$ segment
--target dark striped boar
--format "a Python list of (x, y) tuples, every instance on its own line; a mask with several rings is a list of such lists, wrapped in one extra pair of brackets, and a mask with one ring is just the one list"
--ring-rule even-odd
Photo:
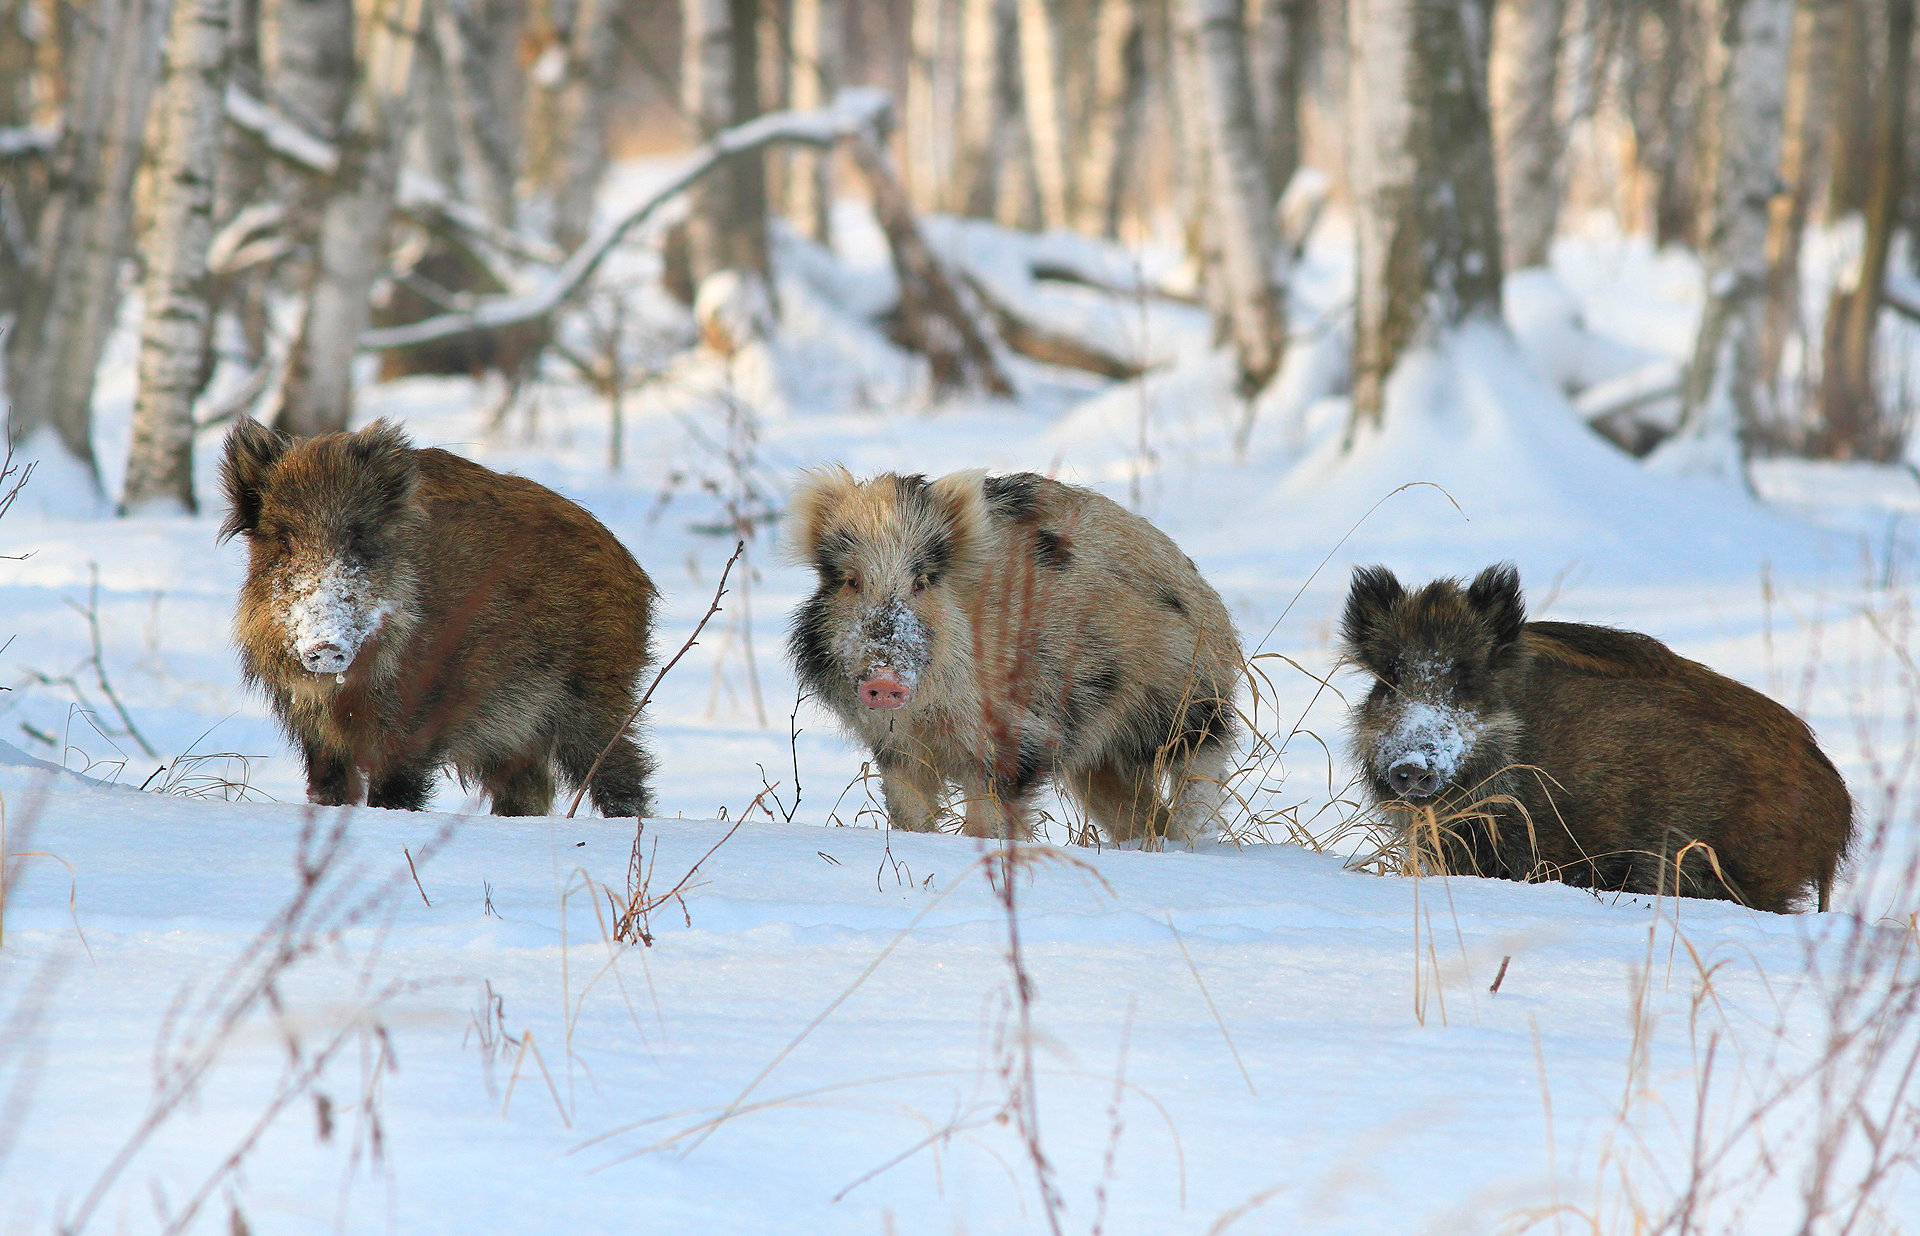
[(1344, 653), (1375, 680), (1353, 714), (1352, 752), (1376, 801), (1435, 807), (1441, 863), (1450, 871), (1525, 880), (1549, 879), (1605, 890), (1731, 899), (1755, 908), (1786, 913), (1810, 888), (1824, 910), (1836, 870), (1852, 839), (1852, 808), (1846, 786), (1803, 722), (1768, 697), (1678, 655), (1650, 636), (1603, 627), (1559, 622), (1527, 622), (1517, 571), (1504, 563), (1485, 570), (1468, 585), (1444, 578), (1410, 593), (1383, 567), (1356, 570), (1343, 621)]
[(228, 437), (221, 476), (230, 509), (220, 537), (247, 536), (251, 562), (237, 612), (237, 636), (246, 678), (264, 689), (278, 718), (305, 753), (310, 801), (418, 810), (429, 801), (434, 772), (444, 763), (484, 790), (496, 815), (542, 814), (551, 808), (556, 764), (562, 780), (577, 789), (608, 742), (614, 743), (588, 787), (595, 806), (611, 817), (649, 812), (650, 761), (623, 726), (633, 708), (636, 679), (649, 663), (649, 630), (656, 594), (649, 578), (619, 541), (581, 507), (531, 480), (495, 472), (440, 449), (414, 449), (400, 428), (383, 421), (361, 431), (296, 441), (248, 420)]
[(837, 465), (803, 477), (791, 502), (786, 543), (818, 573), (819, 587), (795, 614), (789, 648), (802, 684), (872, 751), (893, 828), (931, 830), (950, 783), (966, 800), (964, 831), (974, 836), (1026, 835), (1033, 795), (1053, 778), (1116, 840), (1192, 838), (1214, 821), (1237, 725), (1233, 702), (1242, 661), (1231, 621), (1221, 601), (1172, 541), (1145, 521), (1093, 492), (1027, 473), (993, 478), (971, 471), (937, 479), (885, 474), (861, 483)]

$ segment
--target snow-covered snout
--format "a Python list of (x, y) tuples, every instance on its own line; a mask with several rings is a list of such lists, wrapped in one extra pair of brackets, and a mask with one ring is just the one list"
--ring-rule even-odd
[(349, 552), (311, 555), (274, 583), (274, 604), (281, 612), (291, 653), (307, 671), (317, 674), (345, 674), (369, 638), (376, 634), (397, 607), (395, 601), (382, 595), (367, 564)]
[(1342, 629), (1346, 655), (1374, 680), (1353, 714), (1352, 750), (1368, 775), (1376, 797), (1425, 803), (1455, 788), (1469, 791), (1503, 766), (1518, 724), (1501, 699), (1501, 668), (1514, 657), (1524, 618), (1515, 578), (1489, 571), (1467, 588), (1445, 579), (1409, 594), (1385, 568), (1357, 570)]
[(852, 679), (859, 702), (869, 709), (893, 710), (909, 703), (930, 659), (931, 631), (902, 596), (893, 595), (869, 604), (854, 606), (854, 619), (835, 642), (834, 651)]

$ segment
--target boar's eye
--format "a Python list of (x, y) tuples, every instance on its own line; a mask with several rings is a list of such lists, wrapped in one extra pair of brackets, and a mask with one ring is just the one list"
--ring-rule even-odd
[(913, 593), (920, 593), (924, 591), (927, 585), (927, 581), (923, 578), (916, 578), (913, 582), (911, 589)]
[(845, 585), (849, 590), (858, 593), (861, 589), (861, 585), (859, 577), (856, 573), (849, 572), (844, 579)]

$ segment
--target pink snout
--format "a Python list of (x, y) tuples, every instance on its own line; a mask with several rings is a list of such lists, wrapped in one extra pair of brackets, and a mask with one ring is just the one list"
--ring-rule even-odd
[(857, 687), (857, 694), (864, 705), (872, 709), (889, 710), (900, 708), (912, 698), (912, 687), (889, 667), (877, 667)]

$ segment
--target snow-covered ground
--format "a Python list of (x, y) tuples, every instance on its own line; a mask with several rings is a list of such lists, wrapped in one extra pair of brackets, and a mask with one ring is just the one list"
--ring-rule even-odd
[[(1021, 400), (931, 403), (921, 373), (860, 319), (886, 301), (889, 275), (870, 220), (845, 210), (840, 261), (787, 244), (780, 343), (676, 362), (625, 407), (624, 467), (610, 472), (605, 402), (555, 383), (495, 429), (472, 382), (417, 379), (368, 390), (357, 418), (398, 417), (416, 438), (540, 480), (586, 505), (630, 545), (664, 592), (659, 645), (671, 654), (708, 607), (736, 518), (759, 528), (724, 610), (651, 704), (663, 815), (644, 826), (645, 884), (659, 904), (644, 948), (609, 943), (612, 906), (630, 893), (631, 824), (596, 819), (493, 820), (449, 781), (431, 814), (305, 808), (300, 761), (239, 679), (227, 632), (245, 549), (216, 543), (215, 436), (201, 445), (199, 518), (69, 520), (31, 487), (0, 527), (0, 682), (0, 778), (8, 885), (0, 924), (0, 1231), (253, 1231), (798, 1233), (1195, 1232), (1633, 1231), (1695, 1197), (1694, 1231), (1798, 1231), (1822, 1146), (1841, 1148), (1824, 1181), (1832, 1204), (1876, 1208), (1854, 1231), (1920, 1226), (1920, 1192), (1903, 1161), (1866, 1194), (1863, 1119), (1887, 1123), (1889, 1153), (1913, 1146), (1912, 1020), (1874, 1004), (1913, 991), (1910, 772), (1916, 749), (1913, 495), (1896, 476), (1781, 469), (1763, 506), (1736, 483), (1651, 473), (1580, 426), (1558, 387), (1685, 352), (1699, 293), (1686, 260), (1605, 231), (1561, 242), (1553, 288), (1516, 296), (1526, 351), (1481, 328), (1401, 373), (1387, 431), (1341, 452), (1348, 236), (1329, 218), (1303, 266), (1290, 368), (1252, 413), (1232, 400), (1199, 310), (1060, 284), (1025, 289), (1031, 312), (1112, 336), (1161, 367), (1124, 387), (1011, 361)], [(796, 693), (782, 654), (785, 615), (811, 585), (772, 540), (787, 477), (826, 459), (868, 470), (1036, 469), (1100, 488), (1173, 534), (1227, 600), (1266, 685), (1247, 705), (1283, 754), (1245, 762), (1235, 840), (1166, 853), (1034, 847), (1011, 880), (980, 841), (879, 831), (860, 759)], [(1351, 565), (1383, 561), (1407, 579), (1470, 572), (1502, 558), (1518, 563), (1535, 615), (1634, 627), (1783, 700), (1813, 723), (1877, 836), (1838, 894), (1844, 914), (1790, 917), (1492, 881), (1386, 878), (1342, 866), (1364, 836), (1350, 806), (1331, 635)], [(122, 454), (131, 386), (126, 355), (102, 392), (101, 455)], [(1007, 270), (992, 233), (954, 227), (937, 238), (949, 254)], [(656, 304), (636, 355), (690, 329)], [(1557, 295), (1609, 345), (1573, 343)], [(632, 256), (610, 276), (644, 282), (650, 259)]]

